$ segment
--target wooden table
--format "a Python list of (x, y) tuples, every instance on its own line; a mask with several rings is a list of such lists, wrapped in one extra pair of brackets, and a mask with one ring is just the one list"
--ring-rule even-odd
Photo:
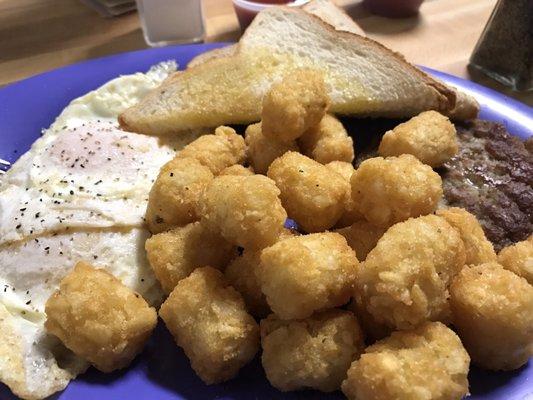
[[(143, 39), (137, 13), (132, 13), (107, 20), (76, 0), (0, 0), (0, 86), (50, 69), (87, 59), (147, 47)], [(393, 20), (372, 15), (361, 5), (360, 0), (337, 0), (359, 24), (368, 36), (403, 54), (412, 62), (478, 81), (532, 105), (533, 93), (515, 93), (486, 78), (469, 76), (466, 66), (470, 55), (497, 0), (427, 0), (422, 6), (420, 16), (415, 18)], [(236, 17), (230, 0), (203, 0), (206, 20), (207, 41), (236, 41), (240, 34)]]

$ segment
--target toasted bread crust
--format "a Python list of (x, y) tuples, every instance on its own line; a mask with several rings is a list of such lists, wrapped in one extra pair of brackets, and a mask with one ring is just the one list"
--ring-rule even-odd
[(363, 30), (348, 14), (344, 9), (336, 5), (334, 1), (330, 0), (311, 0), (311, 1), (301, 6), (300, 8), (310, 14), (317, 16), (325, 22), (333, 26), (337, 31), (346, 31), (358, 33), (359, 35), (364, 36), (365, 35)]
[(237, 45), (232, 43), (231, 45), (224, 47), (214, 49), (204, 53), (199, 54), (189, 61), (186, 68), (191, 68), (198, 65), (211, 61), (213, 59), (217, 59), (222, 57), (226, 57), (233, 56), (235, 53)]
[(453, 120), (463, 121), (466, 120), (471, 120), (477, 118), (479, 111), (479, 104), (474, 97), (470, 95), (452, 88), (456, 94), (456, 98), (455, 107), (449, 111), (448, 116)]

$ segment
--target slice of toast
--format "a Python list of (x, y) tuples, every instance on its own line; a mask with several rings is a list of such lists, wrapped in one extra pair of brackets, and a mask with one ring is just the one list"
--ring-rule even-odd
[(370, 39), (348, 32), (337, 31), (317, 18), (304, 12), (280, 7), (274, 7), (257, 16), (253, 24), (253, 28), (246, 31), (239, 43), (239, 52), (248, 54), (260, 51), (269, 51), (291, 59), (299, 67), (307, 67), (322, 70), (326, 73), (326, 83), (330, 85), (331, 112), (349, 115), (398, 117), (407, 117), (424, 110), (429, 109), (446, 112), (455, 106), (455, 93), (414, 66), (406, 62), (403, 56)]
[[(329, 0), (312, 0), (301, 7), (303, 10), (316, 16), (323, 20), (325, 22), (333, 26), (336, 30), (345, 31), (356, 33), (362, 36), (365, 36), (364, 32), (351, 17), (350, 17), (339, 7)], [(187, 68), (193, 67), (209, 60), (234, 55), (237, 49), (237, 45), (236, 44), (225, 47), (214, 49), (196, 56), (188, 63)]]
[(130, 108), (120, 115), (119, 120), (123, 128), (141, 133), (160, 135), (173, 133), (192, 128), (211, 127), (226, 124), (239, 124), (255, 122), (260, 119), (262, 98), (272, 84), (298, 68), (310, 68), (322, 71), (331, 99), (331, 112), (344, 115), (361, 116), (410, 117), (426, 110), (432, 109), (446, 113), (455, 106), (455, 92), (406, 62), (402, 56), (393, 52), (376, 42), (353, 33), (336, 31), (333, 27), (315, 16), (301, 10), (287, 7), (273, 7), (259, 13), (241, 39), (234, 55), (214, 59), (186, 70), (156, 89), (138, 104)]
[(364, 32), (354, 20), (341, 8), (329, 0), (312, 0), (302, 6), (303, 10), (318, 17), (327, 23), (333, 26), (337, 30), (350, 32), (365, 36)]
[(446, 114), (453, 120), (456, 121), (462, 121), (475, 119), (478, 115), (480, 108), (479, 104), (474, 97), (455, 88), (451, 88), (455, 91), (456, 96), (456, 100), (455, 107)]

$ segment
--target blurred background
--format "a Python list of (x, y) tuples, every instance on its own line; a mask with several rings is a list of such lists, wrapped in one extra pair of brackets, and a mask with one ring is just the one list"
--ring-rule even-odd
[[(143, 34), (138, 8), (141, 8), (149, 41), (154, 42), (150, 36), (157, 35), (157, 30), (175, 20), (175, 26), (181, 26), (185, 21), (190, 25), (180, 41), (230, 42), (239, 40), (241, 30), (232, 0), (129, 0), (0, 0), (0, 85), (4, 85), (44, 71), (91, 58), (150, 47)], [(481, 83), (533, 106), (533, 93), (531, 89), (531, 63), (533, 19), (533, 1), (529, 0), (376, 0), (336, 0), (336, 4), (344, 8), (367, 36), (403, 54), (409, 61)], [(488, 61), (494, 62), (495, 51), (503, 62), (512, 62), (513, 69), (522, 69), (518, 73), (527, 75), (521, 82), (521, 91), (512, 90), (513, 83), (502, 84), (480, 71)], [(482, 35), (492, 13), (497, 5), (502, 15), (493, 16), (490, 26), (497, 27)], [(522, 23), (523, 38), (517, 38), (517, 32), (509, 32), (510, 26)], [(520, 46), (504, 43), (506, 34), (521, 42)], [(478, 47), (477, 56), (471, 57), (481, 36), (486, 39), (482, 49)], [(153, 7), (167, 2), (166, 7), (173, 7), (175, 14)], [(501, 48), (520, 50), (519, 54), (503, 55)], [(394, 7), (403, 2), (408, 10), (404, 12)], [(514, 6), (520, 3), (526, 10), (525, 14)], [(476, 66), (468, 66), (470, 58)], [(500, 68), (489, 64), (488, 69)], [(519, 13), (520, 20), (512, 12)], [(506, 7), (514, 7), (510, 12)], [(242, 4), (248, 1), (235, 1)], [(500, 43), (496, 49), (494, 43)]]

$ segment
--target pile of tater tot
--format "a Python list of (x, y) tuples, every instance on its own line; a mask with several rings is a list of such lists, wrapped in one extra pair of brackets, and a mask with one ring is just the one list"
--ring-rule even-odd
[[(158, 314), (189, 359), (193, 369), (207, 385), (232, 379), (259, 351), (268, 382), (281, 391), (314, 389), (326, 392), (341, 390), (350, 399), (364, 400), (397, 399), (460, 399), (469, 393), (467, 376), (471, 362), (489, 370), (512, 370), (526, 364), (533, 351), (533, 238), (504, 249), (497, 255), (475, 216), (463, 209), (439, 207), (443, 193), (441, 177), (435, 170), (458, 152), (455, 127), (445, 116), (433, 111), (424, 112), (383, 135), (377, 157), (366, 160), (354, 169), (354, 142), (340, 121), (328, 112), (329, 101), (323, 77), (315, 71), (301, 69), (274, 84), (263, 100), (262, 121), (248, 126), (243, 137), (225, 125), (189, 144), (162, 168), (150, 194), (145, 220), (152, 235), (145, 243), (148, 260), (167, 297)], [(62, 340), (66, 346), (104, 372), (126, 366), (141, 349), (156, 323), (156, 312), (141, 297), (104, 272), (83, 264), (77, 266), (47, 303), (47, 329)], [(298, 231), (284, 227), (288, 217), (297, 223)]]

